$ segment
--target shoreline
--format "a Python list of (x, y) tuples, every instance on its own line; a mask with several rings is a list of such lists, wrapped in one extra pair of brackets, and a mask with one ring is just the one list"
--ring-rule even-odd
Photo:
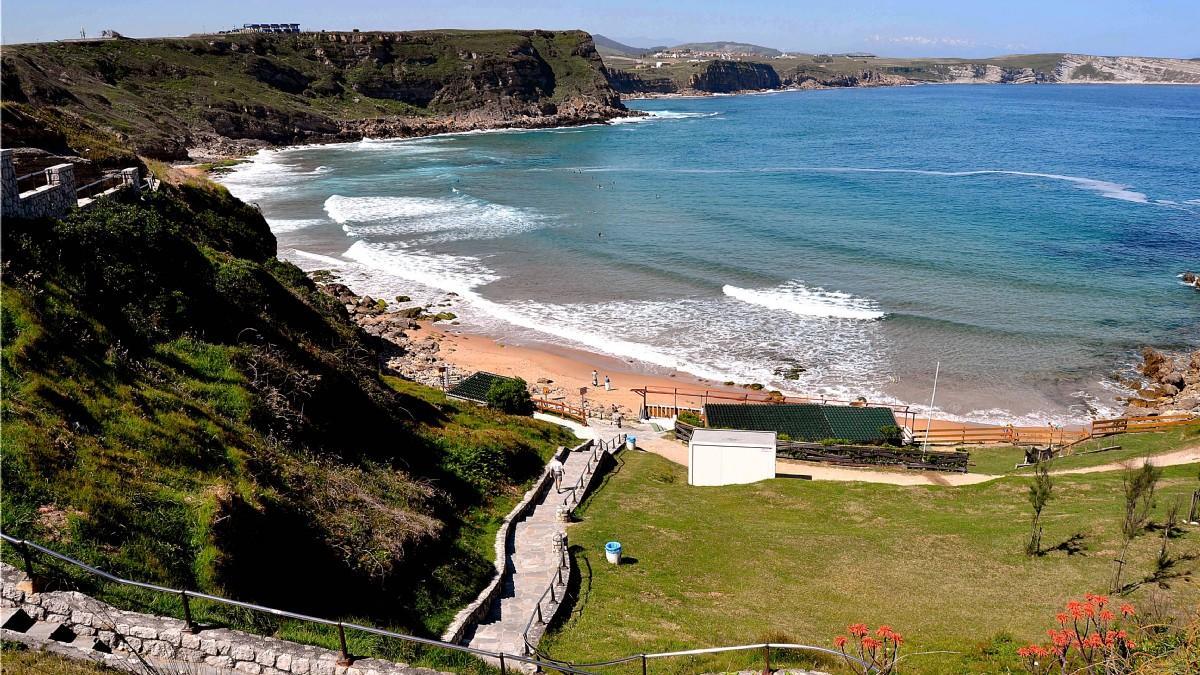
[[(588, 351), (583, 349), (546, 343), (506, 343), (503, 338), (462, 330), (452, 325), (420, 320), (422, 339), (437, 341), (438, 356), (448, 365), (464, 374), (482, 371), (524, 379), (530, 386), (550, 388), (549, 395), (535, 397), (580, 405), (579, 387), (587, 387), (585, 397), (593, 410), (601, 408), (607, 415), (615, 404), (628, 419), (637, 416), (642, 403), (641, 395), (631, 390), (644, 387), (675, 388), (688, 392), (704, 391), (738, 397), (748, 394), (766, 395), (767, 390), (755, 391), (743, 386), (723, 384), (678, 370), (661, 373), (648, 372), (634, 361)], [(936, 411), (930, 423), (930, 429), (986, 428), (1003, 425), (939, 418)], [(700, 399), (682, 392), (678, 397), (678, 407), (698, 407)], [(919, 430), (924, 428), (924, 409), (910, 404), (907, 408), (915, 414)], [(651, 395), (647, 402), (663, 404), (672, 398), (667, 394)], [(598, 372), (600, 387), (591, 385), (592, 368)], [(867, 399), (868, 405), (897, 406), (886, 402)], [(604, 377), (611, 377), (612, 391), (604, 389)]]

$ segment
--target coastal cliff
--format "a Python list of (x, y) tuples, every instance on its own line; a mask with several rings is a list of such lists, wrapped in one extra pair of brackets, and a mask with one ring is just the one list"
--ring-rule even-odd
[(781, 87), (781, 80), (776, 71), (769, 64), (721, 60), (709, 61), (703, 70), (692, 75), (688, 84), (689, 88), (697, 91), (715, 93), (727, 93), (744, 90), (774, 89)]
[(218, 35), (176, 39), (114, 40), (5, 46), (2, 63), (5, 146), (32, 147), (99, 160), (128, 157), (129, 150), (148, 157), (173, 160), (240, 153), (260, 147), (378, 137), (410, 136), (484, 128), (558, 126), (602, 121), (627, 114), (588, 33), (580, 31), (423, 31), (419, 32), (323, 33), (288, 35)]
[(891, 86), (931, 83), (1032, 84), (1122, 83), (1139, 84), (1157, 83), (1200, 84), (1200, 61), (1146, 57), (1107, 57), (1070, 54), (1035, 54), (976, 60), (950, 59), (907, 59), (854, 56), (807, 55), (774, 58), (767, 62), (713, 60), (699, 61), (656, 62), (652, 67), (609, 56), (608, 71), (614, 88), (627, 95), (726, 93), (766, 89), (797, 89)]

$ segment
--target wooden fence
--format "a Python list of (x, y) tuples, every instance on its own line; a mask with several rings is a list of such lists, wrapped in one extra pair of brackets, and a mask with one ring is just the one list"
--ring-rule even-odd
[(1052, 445), (1066, 447), (1088, 440), (1120, 433), (1162, 431), (1195, 422), (1198, 417), (1188, 414), (1115, 418), (1095, 420), (1086, 426), (1075, 429), (1049, 426), (1035, 427), (993, 426), (977, 426), (941, 427), (929, 430), (919, 429), (914, 430), (914, 443), (936, 445)]
[(586, 412), (583, 408), (571, 405), (563, 402), (540, 399), (534, 399), (536, 409), (542, 412), (555, 415), (579, 422), (585, 426), (587, 425), (587, 419)]

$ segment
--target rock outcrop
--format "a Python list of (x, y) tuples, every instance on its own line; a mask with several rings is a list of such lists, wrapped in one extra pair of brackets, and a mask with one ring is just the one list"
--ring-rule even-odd
[(721, 60), (712, 60), (702, 71), (692, 75), (687, 88), (700, 92), (711, 93), (728, 93), (751, 90), (776, 89), (781, 86), (781, 79), (772, 66), (761, 63)]
[(1138, 368), (1145, 380), (1137, 389), (1136, 395), (1130, 398), (1128, 402), (1131, 413), (1136, 414), (1176, 411), (1200, 411), (1200, 349), (1188, 353), (1168, 354), (1146, 346), (1142, 354), (1142, 363)]

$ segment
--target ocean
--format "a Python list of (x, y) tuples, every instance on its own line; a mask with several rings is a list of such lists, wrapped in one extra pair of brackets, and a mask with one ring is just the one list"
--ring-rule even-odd
[(937, 410), (946, 417), (987, 422), (1066, 423), (1119, 412), (1120, 375), (1129, 375), (1142, 345), (1176, 348), (1200, 346), (1200, 294), (1182, 285), (1177, 274), (1200, 267), (1200, 87), (1075, 85), (1053, 86), (943, 85), (633, 101), (628, 105), (649, 114), (604, 125), (545, 130), (464, 133), (408, 140), (376, 140), (262, 152), (221, 179), (236, 196), (259, 205), (279, 240), (280, 255), (307, 270), (336, 269), (354, 290), (390, 300), (401, 293), (421, 302), (451, 301), (463, 329), (515, 342), (560, 344), (616, 356), (650, 372), (678, 369), (717, 381), (756, 382), (789, 392), (927, 405), (938, 363)]

